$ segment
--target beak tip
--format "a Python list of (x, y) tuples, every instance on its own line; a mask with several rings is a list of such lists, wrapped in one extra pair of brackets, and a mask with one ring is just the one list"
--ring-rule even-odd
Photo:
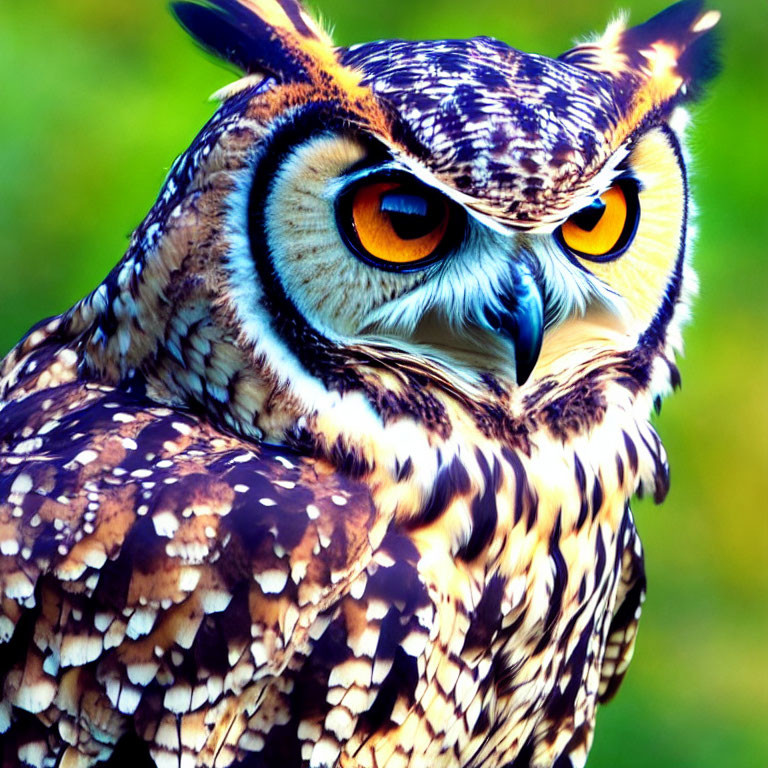
[(516, 344), (515, 360), (516, 376), (517, 386), (523, 386), (530, 378), (538, 360), (541, 348), (541, 335), (538, 335), (538, 339), (533, 338), (533, 344), (527, 347)]
[(514, 312), (516, 331), (514, 335), (515, 349), (516, 377), (518, 386), (524, 385), (529, 379), (538, 361), (542, 346), (544, 327), (544, 310), (541, 292), (532, 277), (526, 273), (525, 279), (521, 280), (516, 293), (517, 305)]
[(521, 387), (526, 384), (532, 372), (532, 368), (528, 371), (516, 362), (516, 382), (519, 387)]

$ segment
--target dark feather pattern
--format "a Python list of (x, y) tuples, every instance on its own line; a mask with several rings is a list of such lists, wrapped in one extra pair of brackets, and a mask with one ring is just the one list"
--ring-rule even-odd
[[(307, 82), (310, 78), (298, 55), (266, 20), (237, 0), (213, 0), (206, 4), (194, 2), (176, 2), (171, 5), (172, 11), (183, 28), (207, 51), (247, 73), (264, 73), (273, 76), (280, 82)], [(290, 10), (289, 18), (298, 19), (301, 24), (299, 28), (305, 35), (315, 37), (313, 33), (300, 18), (296, 4), (283, 0), (283, 5)]]
[[(719, 13), (712, 11), (706, 12), (704, 0), (682, 0), (659, 13), (643, 24), (626, 29), (620, 35), (617, 53), (621, 54), (623, 63), (620, 71), (610, 71), (619, 84), (628, 79), (637, 81), (639, 73), (649, 68), (649, 55), (654, 56), (655, 46), (666, 45), (675, 57), (675, 74), (682, 81), (671, 100), (672, 104), (699, 99), (706, 85), (718, 74), (721, 68), (719, 53), (720, 39), (716, 26), (719, 19)], [(560, 60), (589, 69), (605, 71), (599, 52), (603, 45), (610, 44), (610, 39), (582, 44), (561, 55)]]
[[(134, 729), (158, 762), (168, 753), (162, 709), (185, 721), (186, 734), (171, 752), (187, 752), (188, 760), (215, 731), (215, 722), (205, 726), (194, 718), (189, 694), (217, 680), (225, 688), (214, 698), (226, 709), (235, 670), (245, 662), (243, 685), (236, 683), (233, 702), (247, 691), (249, 682), (288, 662), (295, 652), (311, 657), (295, 682), (309, 675), (329, 674), (348, 657), (347, 631), (307, 638), (302, 616), (307, 610), (325, 626), (321, 608), (341, 587), (345, 573), (368, 547), (367, 533), (376, 518), (368, 487), (283, 447), (257, 446), (223, 434), (189, 416), (114, 389), (76, 383), (38, 392), (5, 407), (0, 418), (0, 525), (7, 538), (12, 519), (16, 554), (0, 560), (0, 628), (16, 623), (11, 646), (2, 644), (3, 697), (63, 725), (89, 754), (108, 757), (117, 741), (127, 749), (111, 765), (123, 765), (126, 754), (145, 764), (148, 750), (133, 737)], [(274, 690), (272, 708), (300, 721), (318, 702), (293, 700)], [(82, 667), (76, 686), (54, 699), (51, 693), (65, 675)], [(29, 742), (22, 727), (14, 725), (9, 733), (0, 733), (0, 747)], [(396, 579), (403, 597), (424, 587), (412, 577)], [(43, 430), (25, 455), (22, 435), (32, 424)], [(28, 612), (22, 615), (13, 610), (13, 595), (25, 596)], [(370, 581), (369, 594), (387, 575), (383, 568)], [(89, 733), (87, 722), (101, 722), (99, 730)], [(403, 573), (414, 569), (403, 561), (397, 565)], [(312, 667), (317, 654), (324, 670)], [(381, 599), (391, 599), (385, 583)], [(14, 451), (26, 460), (14, 463)]]
[(721, 66), (719, 54), (720, 40), (717, 27), (709, 28), (702, 32), (696, 30), (696, 24), (705, 12), (705, 3), (701, 0), (683, 0), (661, 12), (646, 22), (630, 29), (625, 33), (623, 47), (628, 54), (641, 51), (660, 41), (668, 41), (681, 49), (677, 64), (677, 71), (687, 85), (684, 99), (695, 99), (700, 96), (704, 87), (719, 73)]

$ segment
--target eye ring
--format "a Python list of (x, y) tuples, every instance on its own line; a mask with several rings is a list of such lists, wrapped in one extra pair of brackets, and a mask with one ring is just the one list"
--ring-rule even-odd
[(640, 218), (639, 184), (632, 176), (622, 176), (605, 192), (590, 205), (570, 217), (555, 233), (555, 238), (560, 247), (569, 258), (576, 258), (596, 263), (606, 263), (616, 260), (625, 253), (633, 241), (637, 232)]
[(405, 172), (386, 171), (366, 176), (350, 184), (337, 197), (335, 207), (338, 230), (347, 248), (360, 260), (385, 271), (404, 273), (420, 270), (440, 260), (461, 241), (465, 226), (465, 215), (463, 210), (434, 188), (424, 184)]

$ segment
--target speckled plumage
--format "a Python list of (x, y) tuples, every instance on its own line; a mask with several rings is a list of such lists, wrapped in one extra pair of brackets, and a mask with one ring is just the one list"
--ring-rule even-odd
[[(689, 202), (680, 124), (682, 103), (711, 75), (711, 30), (718, 16), (688, 1), (631, 30), (621, 23), (556, 60), (520, 53), (496, 41), (379, 42), (338, 50), (293, 0), (219, 0), (176, 7), (181, 22), (207, 46), (243, 68), (247, 77), (222, 92), (223, 105), (174, 168), (122, 261), (96, 290), (63, 315), (38, 324), (2, 362), (0, 386), (0, 764), (81, 768), (109, 760), (111, 765), (417, 768), (584, 766), (592, 739), (597, 703), (614, 695), (632, 655), (645, 585), (642, 550), (628, 502), (638, 490), (663, 500), (669, 481), (665, 452), (647, 417), (656, 400), (680, 382), (674, 360), (694, 283), (688, 260)], [(441, 261), (416, 271), (389, 272), (358, 261), (339, 239), (335, 198), (349, 178), (396, 170), (438, 190), (466, 215), (465, 232)], [(626, 251), (602, 263), (563, 252), (553, 232), (628, 173), (637, 181), (642, 215)], [(532, 372), (521, 376), (527, 344)]]

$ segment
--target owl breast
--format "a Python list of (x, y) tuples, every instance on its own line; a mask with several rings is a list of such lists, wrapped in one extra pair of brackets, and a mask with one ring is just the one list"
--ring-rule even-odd
[[(516, 764), (551, 766), (560, 754), (569, 754), (574, 765), (583, 763), (591, 742), (595, 707), (618, 683), (628, 663), (644, 587), (642, 556), (631, 513), (612, 488), (580, 468), (568, 477), (551, 477), (552, 500), (534, 491), (527, 477), (534, 465), (526, 466), (520, 457), (507, 451), (479, 464), (487, 482), (481, 495), (462, 496), (470, 481), (457, 461), (439, 473), (432, 505), (428, 506), (424, 517), (439, 515), (431, 524), (424, 519), (407, 533), (408, 546), (386, 536), (368, 571), (368, 587), (354, 609), (366, 611), (365, 632), (370, 632), (371, 617), (385, 617), (379, 632), (342, 667), (342, 676), (362, 669), (361, 657), (371, 655), (375, 679), (384, 636), (396, 638), (391, 671), (382, 684), (393, 703), (386, 725), (369, 738), (361, 726), (344, 745), (342, 764), (355, 765), (462, 765), (471, 766)], [(472, 531), (459, 548), (451, 547), (450, 536), (469, 517)], [(387, 589), (369, 593), (373, 584), (386, 579)], [(568, 496), (554, 499), (559, 481)], [(334, 727), (334, 715), (325, 722)]]

